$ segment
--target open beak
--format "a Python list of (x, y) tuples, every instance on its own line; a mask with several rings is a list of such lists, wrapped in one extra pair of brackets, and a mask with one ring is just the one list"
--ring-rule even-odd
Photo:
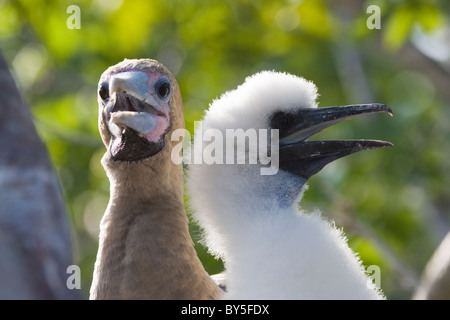
[(157, 124), (154, 116), (165, 116), (163, 108), (158, 103), (148, 92), (147, 82), (149, 77), (144, 72), (136, 71), (127, 71), (114, 74), (110, 80), (110, 89), (111, 97), (105, 110), (109, 128), (111, 133), (116, 137), (122, 134), (123, 131), (126, 127), (132, 129), (142, 136), (150, 134)]
[(279, 141), (280, 145), (279, 152), (279, 167), (284, 170), (304, 178), (306, 180), (319, 171), (327, 164), (342, 157), (364, 150), (392, 146), (392, 143), (378, 140), (350, 140), (328, 141), (305, 141), (310, 137), (328, 127), (332, 125), (361, 115), (365, 115), (371, 113), (386, 112), (393, 116), (392, 109), (382, 104), (365, 104), (359, 105), (303, 109), (294, 115), (293, 122), (288, 129), (279, 130)]

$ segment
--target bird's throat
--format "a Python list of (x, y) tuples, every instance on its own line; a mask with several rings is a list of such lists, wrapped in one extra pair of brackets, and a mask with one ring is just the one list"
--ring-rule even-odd
[[(188, 231), (188, 221), (183, 207), (182, 176), (181, 168), (171, 175), (156, 174), (145, 165), (129, 164), (116, 169), (114, 178), (110, 174), (111, 186), (111, 195), (108, 207), (101, 221), (99, 247), (91, 292), (91, 299), (209, 299), (218, 297), (220, 290), (209, 277), (197, 256)], [(174, 185), (180, 184), (180, 190), (175, 190)], [(176, 180), (164, 181), (169, 177)], [(145, 180), (142, 178), (146, 168)], [(175, 273), (180, 277), (172, 277)]]

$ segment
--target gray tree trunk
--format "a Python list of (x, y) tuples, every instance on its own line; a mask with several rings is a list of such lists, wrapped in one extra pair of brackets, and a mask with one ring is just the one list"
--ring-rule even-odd
[(68, 290), (66, 283), (68, 278), (67, 267), (72, 264), (72, 254), (70, 229), (58, 181), (55, 175), (45, 146), (37, 134), (29, 109), (22, 99), (1, 53), (0, 54), (0, 299), (70, 299), (79, 297), (77, 290)]

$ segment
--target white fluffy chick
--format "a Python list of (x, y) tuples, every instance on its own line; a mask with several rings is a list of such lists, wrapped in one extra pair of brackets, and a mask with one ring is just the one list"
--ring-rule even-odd
[[(195, 140), (202, 143), (202, 150), (211, 150), (211, 143), (217, 143), (218, 133), (222, 135), (223, 148), (213, 151), (223, 153), (223, 161), (213, 164), (203, 163), (190, 165), (188, 177), (188, 191), (194, 216), (204, 231), (205, 243), (213, 254), (223, 259), (225, 264), (227, 292), (224, 299), (384, 299), (383, 293), (372, 285), (359, 258), (349, 247), (344, 233), (332, 223), (321, 217), (320, 212), (308, 213), (297, 209), (308, 179), (329, 163), (344, 156), (363, 150), (391, 146), (388, 142), (372, 140), (306, 141), (309, 137), (331, 125), (356, 116), (376, 112), (392, 112), (386, 105), (373, 104), (317, 108), (317, 88), (313, 83), (300, 77), (284, 73), (265, 71), (249, 77), (237, 89), (227, 92), (211, 104), (202, 121), (202, 130), (195, 133)], [(257, 151), (251, 145), (250, 130), (278, 130), (279, 144), (275, 135), (266, 134), (266, 139), (258, 139), (259, 146), (272, 145), (272, 149), (267, 153)], [(234, 155), (228, 159), (238, 160), (238, 148), (243, 148), (247, 160), (256, 155), (257, 163), (227, 164), (226, 154), (233, 151)], [(260, 168), (267, 168), (275, 158), (279, 158), (279, 169), (275, 174), (263, 175)], [(249, 134), (247, 139), (233, 139), (231, 148), (226, 146), (225, 139), (237, 131)]]

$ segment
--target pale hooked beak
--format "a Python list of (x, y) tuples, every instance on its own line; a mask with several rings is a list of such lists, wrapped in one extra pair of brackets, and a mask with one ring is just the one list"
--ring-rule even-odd
[[(148, 76), (146, 73), (139, 71), (128, 71), (126, 72), (122, 72), (112, 75), (110, 82), (110, 90), (111, 94), (123, 92), (150, 106), (157, 111), (164, 114), (164, 110), (148, 91)], [(146, 111), (144, 110), (137, 110), (140, 111)]]
[(120, 135), (124, 128), (128, 127), (134, 130), (142, 136), (146, 136), (151, 133), (157, 124), (154, 115), (165, 116), (165, 111), (161, 105), (154, 98), (149, 92), (148, 87), (148, 83), (149, 79), (146, 73), (139, 71), (127, 71), (118, 73), (112, 75), (109, 84), (110, 99), (105, 109), (108, 126), (112, 134), (116, 136)]

